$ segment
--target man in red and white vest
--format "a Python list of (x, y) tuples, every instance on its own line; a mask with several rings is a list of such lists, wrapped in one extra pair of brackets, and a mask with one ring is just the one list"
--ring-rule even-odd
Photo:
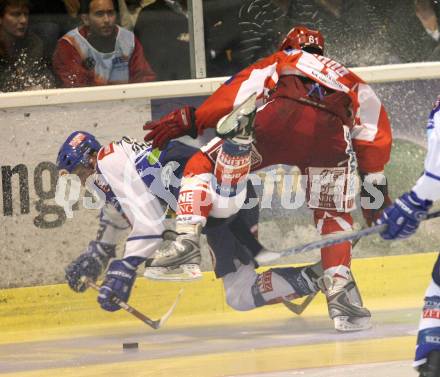
[(70, 31), (59, 40), (53, 58), (53, 68), (62, 87), (76, 87), (106, 85), (146, 82), (155, 80), (155, 74), (145, 59), (142, 46), (132, 32), (116, 25), (116, 12), (114, 2), (110, 0), (87, 0), (81, 2), (81, 17), (84, 25)]

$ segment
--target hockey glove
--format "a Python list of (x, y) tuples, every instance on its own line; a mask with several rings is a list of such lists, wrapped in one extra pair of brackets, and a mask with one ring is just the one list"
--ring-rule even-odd
[(156, 121), (147, 122), (143, 127), (144, 130), (149, 131), (144, 138), (145, 141), (153, 140), (153, 148), (163, 149), (167, 142), (173, 139), (183, 136), (188, 135), (195, 138), (197, 137), (197, 133), (195, 115), (195, 109), (192, 107), (186, 106), (182, 108), (175, 110)]
[(82, 279), (84, 277), (88, 278), (93, 281), (96, 281), (102, 272), (106, 267), (111, 258), (115, 257), (115, 253), (116, 245), (108, 244), (97, 241), (91, 241), (88, 246), (87, 250), (75, 260), (69, 264), (65, 270), (66, 275), (65, 276), (70, 288), (76, 292), (83, 292), (88, 288)]
[(432, 205), (432, 201), (419, 199), (415, 193), (411, 191), (410, 193), (405, 193), (393, 203), (390, 207), (386, 208), (378, 221), (378, 224), (388, 224), (387, 229), (381, 233), (381, 237), (387, 240), (407, 238), (414, 233), (417, 229), (421, 220), (426, 218), (429, 209)]
[(367, 225), (372, 226), (380, 217), (384, 208), (388, 207), (392, 202), (388, 193), (388, 185), (387, 180), (382, 171), (377, 173), (373, 173), (361, 174), (362, 185), (361, 192), (361, 204), (363, 216)]
[(130, 296), (131, 290), (136, 278), (136, 272), (137, 266), (145, 260), (144, 258), (132, 257), (120, 260), (115, 260), (110, 264), (103, 283), (99, 291), (98, 297), (98, 301), (102, 309), (112, 312), (120, 309), (120, 306), (113, 301), (113, 298), (116, 297), (125, 302), (127, 302)]

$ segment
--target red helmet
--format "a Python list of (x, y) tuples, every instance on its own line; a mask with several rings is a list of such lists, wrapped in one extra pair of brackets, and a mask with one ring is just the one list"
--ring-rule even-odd
[(311, 53), (315, 53), (323, 55), (324, 49), (324, 39), (321, 33), (317, 30), (313, 30), (303, 26), (296, 26), (290, 30), (284, 39), (279, 48), (280, 51), (288, 49), (301, 49)]

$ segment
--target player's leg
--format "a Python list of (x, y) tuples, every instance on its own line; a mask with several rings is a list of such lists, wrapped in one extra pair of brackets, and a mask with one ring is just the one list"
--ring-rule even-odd
[[(199, 152), (190, 159), (186, 166), (179, 196), (175, 231), (167, 231), (165, 235), (171, 242), (167, 247), (155, 253), (154, 257), (147, 261), (147, 270), (145, 276), (154, 279), (178, 280), (196, 279), (202, 277), (199, 265), (201, 260), (200, 247), (200, 239), (201, 231), (210, 216), (224, 219), (236, 214), (242, 206), (246, 198), (246, 177), (249, 170), (249, 165), (242, 171), (242, 165), (236, 162), (234, 166), (236, 173), (229, 171), (226, 175), (232, 174), (235, 178), (240, 177), (236, 182), (221, 178), (224, 176), (218, 171), (224, 167), (215, 165), (206, 153)], [(224, 155), (230, 152), (229, 147), (222, 148), (229, 143), (226, 141), (220, 148), (217, 160), (225, 160)], [(187, 279), (180, 275), (175, 275), (175, 268), (184, 269)], [(246, 165), (250, 159), (247, 155), (245, 161)], [(215, 177), (218, 172), (218, 179)]]
[[(363, 305), (360, 293), (357, 287), (350, 268), (351, 260), (351, 241), (321, 249), (321, 258), (324, 274), (331, 278), (324, 280), (328, 283), (322, 288), (327, 298), (329, 315), (331, 319), (333, 319), (336, 330), (341, 331), (357, 331), (369, 328), (371, 314)], [(350, 214), (333, 211), (315, 210), (314, 215), (317, 227), (321, 234), (326, 236), (352, 230), (352, 219)]]
[[(311, 167), (307, 169), (309, 183), (307, 188), (309, 201), (308, 206), (314, 210), (314, 219), (318, 232), (324, 236), (332, 235), (352, 230), (353, 220), (350, 211), (354, 209), (355, 187), (354, 181), (357, 167), (356, 160), (345, 125), (339, 137), (343, 140), (340, 144), (343, 148), (341, 153), (340, 149), (323, 141), (313, 165), (326, 167)], [(323, 289), (327, 299), (329, 315), (334, 322), (335, 329), (339, 331), (357, 331), (366, 329), (370, 327), (371, 313), (363, 305), (359, 290), (358, 290), (350, 268), (352, 245), (350, 241), (321, 249), (321, 258), (324, 274), (330, 278), (325, 280), (328, 284)], [(337, 141), (338, 135), (334, 135)]]
[[(247, 101), (226, 117), (219, 121), (218, 128), (224, 132), (225, 140), (216, 138), (190, 159), (185, 167), (179, 195), (176, 222), (176, 231), (167, 233), (171, 243), (168, 247), (156, 253), (154, 257), (147, 262), (149, 268), (166, 268), (180, 266), (185, 269), (190, 279), (196, 279), (202, 277), (199, 265), (201, 260), (200, 247), (200, 236), (202, 227), (205, 226), (208, 217), (227, 218), (238, 212), (246, 199), (246, 179), (250, 170), (252, 145), (252, 130), (255, 113), (255, 98), (251, 101)], [(153, 275), (147, 272), (146, 276), (153, 279)]]
[[(314, 210), (314, 218), (317, 229), (321, 235), (326, 236), (351, 231), (354, 224), (350, 213), (354, 208), (356, 192), (357, 160), (353, 147), (349, 128), (342, 123), (341, 118), (327, 111), (316, 111), (314, 153), (311, 157), (309, 166), (306, 170), (308, 177), (308, 207)], [(334, 321), (335, 329), (339, 331), (356, 331), (369, 328), (371, 315), (369, 311), (362, 307), (362, 301), (351, 271), (351, 242), (347, 242), (321, 249), (321, 258), (324, 274), (331, 278), (324, 281), (331, 283), (324, 288), (327, 299), (330, 318)]]
[(205, 229), (211, 253), (216, 276), (223, 279), (227, 304), (236, 310), (243, 311), (250, 310), (265, 305), (280, 303), (285, 299), (290, 300), (318, 292), (323, 273), (320, 263), (311, 266), (274, 268), (261, 273), (256, 272), (253, 258), (262, 247), (256, 240), (258, 217), (258, 207), (247, 209), (241, 209), (239, 213), (231, 219), (221, 221), (210, 219)]
[(262, 273), (257, 273), (252, 262), (247, 265), (242, 264), (236, 259), (236, 271), (225, 275), (223, 281), (227, 304), (236, 310), (243, 311), (251, 310), (261, 306), (279, 303), (285, 299), (290, 300), (309, 295), (319, 290), (318, 281), (322, 274), (322, 270), (319, 263), (314, 265), (299, 267), (292, 267), (276, 268), (270, 269)]
[(131, 231), (126, 241), (124, 256), (120, 259), (114, 259), (109, 266), (99, 291), (98, 300), (102, 309), (109, 311), (119, 310), (120, 306), (114, 303), (114, 296), (125, 302), (129, 300), (132, 288), (135, 282), (138, 268), (153, 254), (162, 241), (161, 235), (165, 229), (163, 222), (165, 217), (165, 213), (158, 198), (151, 192), (139, 175), (135, 167), (129, 160), (125, 153), (121, 153), (120, 158), (112, 163), (114, 169), (106, 176), (112, 179), (112, 189), (122, 210), (124, 217), (131, 226)]
[(434, 266), (432, 274), (432, 280), (425, 294), (425, 303), (419, 325), (419, 329), (416, 348), (415, 360), (413, 365), (419, 372), (421, 377), (432, 377), (440, 375), (440, 286), (440, 254)]
[(228, 304), (236, 310), (250, 310), (259, 306), (278, 303), (285, 299), (289, 300), (308, 295), (318, 290), (318, 281), (322, 275), (322, 270), (319, 264), (313, 266), (297, 268), (289, 267), (271, 269), (259, 275), (255, 270), (254, 257), (262, 248), (257, 239), (257, 230), (259, 214), (259, 205), (252, 206), (253, 201), (257, 196), (251, 183), (248, 182), (247, 196), (244, 208), (231, 218), (222, 220), (210, 218), (205, 228), (208, 243), (212, 256), (214, 268), (217, 278), (223, 279)]

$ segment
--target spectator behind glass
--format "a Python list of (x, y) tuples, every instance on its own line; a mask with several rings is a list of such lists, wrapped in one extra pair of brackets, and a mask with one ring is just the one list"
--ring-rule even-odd
[[(283, 11), (269, 0), (203, 0), (207, 76), (228, 76), (247, 65), (246, 59), (255, 60), (272, 52), (273, 45), (278, 45), (279, 34), (278, 29), (273, 25), (281, 23)], [(169, 80), (190, 79), (189, 36), (187, 6), (187, 0), (157, 0), (152, 4), (144, 6), (138, 17), (134, 31), (144, 47), (144, 51), (157, 75), (159, 80)], [(125, 0), (125, 2), (134, 2), (138, 0)]]
[(147, 6), (155, 2), (155, 0), (118, 0), (119, 11), (120, 25), (128, 30), (133, 31), (135, 27), (138, 17), (141, 11)]
[(53, 68), (60, 82), (63, 87), (75, 87), (135, 83), (151, 81), (155, 80), (155, 75), (145, 58), (142, 46), (132, 32), (116, 25), (116, 16), (115, 5), (112, 0), (82, 0), (80, 12), (84, 25), (69, 32), (59, 40), (53, 58)]
[(183, 2), (173, 1), (157, 0), (152, 4), (143, 8), (137, 20), (134, 32), (141, 42), (145, 53), (149, 57), (153, 70), (158, 74), (158, 80), (169, 80), (190, 79), (190, 73), (189, 41), (188, 22), (186, 11), (186, 6)]
[[(188, 23), (187, 0), (156, 0), (153, 4), (144, 7), (138, 17), (134, 32), (141, 42), (154, 70), (158, 75), (158, 80), (177, 80), (190, 78), (189, 32)], [(203, 0), (206, 61), (207, 74), (209, 77), (231, 75), (244, 65), (241, 61), (240, 40), (241, 36), (238, 21), (240, 8), (243, 4), (242, 0)]]
[(286, 1), (264, 0), (204, 0), (204, 22), (205, 32), (207, 67), (208, 76), (221, 76), (233, 74), (259, 59), (273, 53), (280, 42), (280, 37), (284, 32)]
[(239, 13), (238, 23), (240, 31), (240, 39), (238, 51), (238, 57), (240, 64), (240, 69), (244, 68), (261, 58), (269, 55), (275, 52), (288, 26), (286, 24), (287, 20), (286, 16), (288, 5), (286, 1), (266, 0), (243, 0)]
[(34, 34), (28, 32), (29, 11), (30, 5), (28, 0), (0, 0), (0, 91), (4, 92), (28, 90), (39, 89), (45, 89), (53, 87), (53, 78), (43, 60), (43, 42)]
[(438, 0), (416, 0), (415, 3), (416, 14), (428, 35), (430, 35), (436, 43), (430, 55), (426, 60), (432, 60), (436, 61), (440, 60), (440, 35), (439, 26), (440, 4)]
[(436, 12), (434, 6), (438, 6), (438, 4), (434, 4), (433, 0), (415, 0), (415, 4), (416, 14), (428, 34), (438, 43), (440, 39), (440, 35), (438, 21)]
[(240, 70), (243, 66), (240, 62), (240, 58), (238, 55), (240, 40), (239, 13), (242, 5), (242, 0), (203, 0), (204, 12), (204, 24), (207, 71), (208, 77), (231, 75)]
[(39, 0), (32, 3), (30, 19), (30, 30), (39, 36), (44, 42), (45, 56), (50, 60), (55, 49), (58, 39), (70, 30), (78, 26), (79, 22), (78, 16), (79, 4), (79, 0)]

